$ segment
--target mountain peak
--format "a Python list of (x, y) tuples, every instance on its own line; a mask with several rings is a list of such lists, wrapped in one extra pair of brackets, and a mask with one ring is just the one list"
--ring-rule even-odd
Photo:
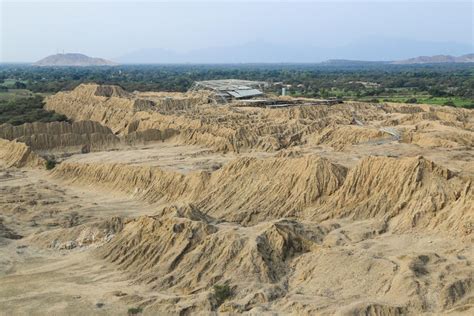
[(39, 66), (112, 66), (117, 64), (111, 61), (105, 59), (99, 58), (95, 58), (79, 53), (66, 53), (64, 54), (57, 54), (48, 56), (34, 63), (34, 65)]

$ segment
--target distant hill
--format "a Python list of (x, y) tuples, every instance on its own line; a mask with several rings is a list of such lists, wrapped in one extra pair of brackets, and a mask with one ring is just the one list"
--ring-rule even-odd
[(469, 63), (474, 62), (474, 54), (468, 54), (457, 57), (449, 55), (422, 56), (417, 57), (404, 60), (394, 61), (393, 64), (417, 64), (440, 63)]
[(87, 56), (83, 54), (75, 53), (68, 53), (64, 54), (59, 54), (51, 55), (40, 60), (33, 64), (39, 66), (112, 66), (117, 64), (111, 61), (105, 59), (99, 58), (95, 58)]

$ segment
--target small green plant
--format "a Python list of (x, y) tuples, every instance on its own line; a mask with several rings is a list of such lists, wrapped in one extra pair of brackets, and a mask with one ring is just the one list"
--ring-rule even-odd
[(47, 170), (51, 170), (56, 166), (57, 162), (53, 159), (47, 159), (45, 165), (45, 166)]
[(216, 300), (217, 304), (217, 306), (219, 306), (226, 300), (232, 296), (232, 291), (229, 285), (225, 284), (223, 285), (214, 285), (213, 288), (214, 292), (214, 296)]
[(142, 313), (142, 308), (140, 307), (133, 307), (128, 309), (128, 315), (137, 315), (141, 313)]

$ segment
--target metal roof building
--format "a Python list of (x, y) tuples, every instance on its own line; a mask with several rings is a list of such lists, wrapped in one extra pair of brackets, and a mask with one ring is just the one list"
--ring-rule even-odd
[(204, 90), (213, 91), (216, 97), (216, 101), (226, 102), (232, 99), (243, 99), (250, 98), (258, 96), (262, 96), (264, 88), (268, 86), (268, 83), (260, 81), (253, 81), (233, 79), (226, 79), (224, 80), (218, 80), (198, 81), (194, 83), (190, 89), (190, 91), (195, 91)]

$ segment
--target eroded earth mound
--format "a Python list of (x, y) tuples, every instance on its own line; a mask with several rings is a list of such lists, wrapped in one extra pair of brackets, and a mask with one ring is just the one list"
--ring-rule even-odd
[[(68, 116), (71, 122), (0, 126), (0, 310), (7, 314), (65, 314), (76, 315), (177, 314), (181, 315), (223, 313), (318, 315), (405, 315), (472, 314), (474, 310), (474, 183), (474, 114), (471, 110), (423, 105), (346, 103), (334, 105), (301, 105), (284, 108), (243, 107), (236, 104), (215, 105), (206, 93), (184, 93), (127, 92), (119, 87), (88, 84), (47, 98), (46, 108)], [(45, 170), (46, 158), (59, 162), (52, 170)]]

